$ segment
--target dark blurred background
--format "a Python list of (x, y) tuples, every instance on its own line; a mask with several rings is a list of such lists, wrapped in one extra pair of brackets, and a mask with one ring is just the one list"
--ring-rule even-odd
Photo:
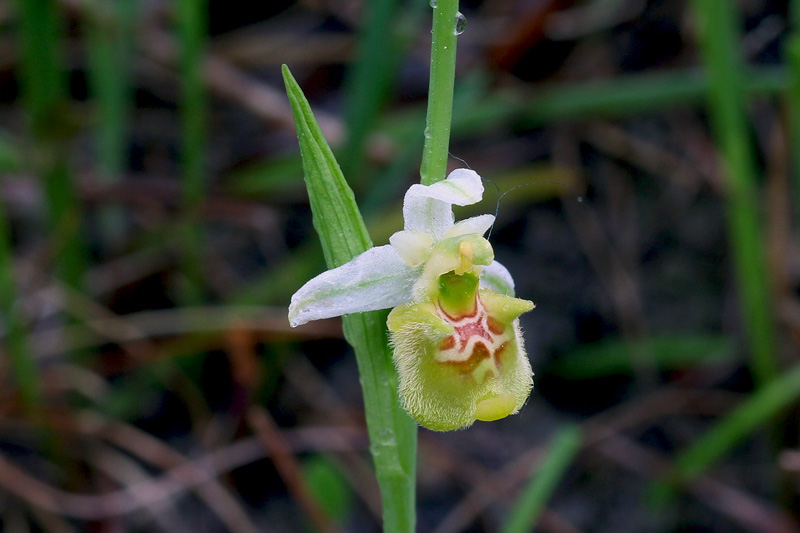
[[(4, 336), (0, 366), (0, 530), (60, 532), (377, 531), (381, 508), (368, 450), (356, 363), (335, 319), (290, 329), (285, 315), (291, 293), (325, 268), (307, 200), (295, 133), (279, 67), (288, 63), (309, 99), (358, 199), (376, 245), (401, 228), (401, 195), (419, 177), (430, 54), (430, 7), (425, 0), (174, 1), (158, 0), (0, 0), (0, 294)], [(516, 416), (449, 434), (419, 430), (418, 531), (498, 531), (560, 430), (579, 424), (584, 443), (559, 479), (535, 530), (551, 532), (800, 531), (800, 453), (797, 424), (800, 254), (797, 247), (794, 101), (800, 101), (800, 61), (792, 62), (794, 31), (788, 1), (717, 2), (733, 16), (734, 34), (721, 30), (703, 42), (702, 1), (606, 0), (463, 0), (467, 28), (459, 38), (451, 168), (469, 165), (487, 180), (484, 202), (455, 216), (498, 211), (490, 242), (517, 282), (517, 294), (537, 304), (521, 321), (536, 384), (527, 406)], [(742, 138), (727, 144), (715, 102), (721, 88), (741, 97)], [(747, 220), (747, 197), (756, 211), (754, 243), (740, 242)], [(700, 465), (690, 474), (671, 476), (689, 463), (684, 452), (694, 447)], [(751, 181), (743, 203), (737, 178), (743, 172)], [(729, 67), (742, 78), (713, 78)], [(720, 423), (731, 425), (727, 432), (708, 433)], [(753, 164), (736, 159), (744, 149)]]

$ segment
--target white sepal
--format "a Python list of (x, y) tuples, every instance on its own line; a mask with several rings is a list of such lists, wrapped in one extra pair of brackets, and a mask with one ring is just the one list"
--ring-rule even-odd
[(433, 238), (424, 233), (413, 230), (406, 230), (397, 232), (391, 236), (389, 240), (391, 245), (408, 266), (415, 267), (419, 266), (430, 257), (433, 243)]
[(481, 235), (485, 234), (492, 225), (495, 219), (494, 215), (486, 214), (469, 218), (461, 221), (455, 224), (446, 232), (445, 237), (446, 238), (454, 237), (469, 234), (476, 234)]
[(390, 244), (369, 249), (344, 265), (322, 273), (309, 281), (292, 296), (289, 312), (289, 321), (293, 327), (310, 321), (353, 313), (391, 308), (411, 300), (413, 283), (420, 277), (421, 269), (409, 267)]
[(474, 204), (481, 200), (484, 190), (480, 176), (474, 171), (470, 169), (456, 169), (451, 172), (445, 180), (436, 183), (429, 186), (417, 185), (413, 185), (409, 190), (409, 194), (413, 188), (421, 192), (415, 193), (431, 198), (443, 201), (451, 204), (462, 206)]
[(456, 169), (446, 179), (429, 186), (417, 184), (412, 185), (407, 192), (404, 199), (403, 212), (405, 224), (404, 229), (418, 231), (428, 234), (435, 240), (441, 240), (454, 223), (452, 205), (464, 206), (473, 204), (481, 200), (484, 189), (479, 175), (470, 169)]
[(501, 264), (494, 260), (490, 265), (482, 267), (480, 279), (480, 288), (487, 288), (504, 295), (514, 297), (514, 282), (512, 277), (508, 270)]

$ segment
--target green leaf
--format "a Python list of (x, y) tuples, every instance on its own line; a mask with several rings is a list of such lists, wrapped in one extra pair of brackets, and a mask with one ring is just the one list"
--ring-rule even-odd
[[(387, 339), (385, 311), (345, 315), (343, 322), (345, 337), (355, 350), (364, 397), (365, 411), (372, 454), (383, 501), (384, 530), (396, 532), (412, 532), (415, 527), (415, 491), (416, 425), (401, 407), (397, 393), (396, 376)], [(328, 268), (339, 266), (373, 246), (353, 195), (328, 144), (322, 134), (308, 102), (285, 64), (282, 70), (295, 121), (315, 228), (318, 232)]]
[(4, 130), (0, 130), (0, 172), (5, 173), (17, 172), (20, 169), (21, 165), (17, 147), (14, 144), (11, 138)]
[(300, 148), (306, 185), (313, 214), (314, 226), (320, 237), (328, 268), (334, 268), (341, 265), (370, 248), (372, 244), (359, 211), (352, 191), (346, 182), (337, 161), (322, 134), (308, 102), (288, 68), (284, 64), (283, 72), (287, 93), (291, 102)]
[(699, 439), (687, 450), (681, 453), (674, 466), (674, 470), (655, 487), (657, 499), (662, 499), (670, 494), (672, 487), (690, 480), (701, 473), (735, 445), (759, 427), (768, 424), (773, 417), (800, 399), (800, 364), (796, 366), (761, 387), (730, 414)]
[(322, 508), (325, 514), (341, 524), (347, 517), (353, 502), (353, 494), (347, 482), (333, 463), (323, 455), (315, 455), (304, 461), (302, 466), (303, 476), (310, 491)]
[(736, 353), (733, 340), (727, 337), (710, 335), (685, 335), (687, 336), (653, 337), (636, 342), (632, 342), (618, 339), (606, 340), (584, 346), (566, 354), (548, 366), (546, 373), (556, 374), (569, 379), (589, 379), (608, 376), (633, 373), (637, 355), (643, 353), (648, 355), (659, 370), (670, 370), (689, 367), (696, 364), (709, 364), (732, 360)]
[(757, 383), (762, 384), (778, 374), (776, 341), (765, 235), (759, 189), (759, 173), (755, 143), (750, 130), (744, 66), (739, 53), (742, 40), (740, 16), (737, 5), (715, 0), (694, 0), (693, 5), (700, 47), (709, 78), (707, 93), (708, 110), (716, 141), (722, 156), (725, 172), (725, 199), (732, 258), (735, 262), (742, 317), (747, 331), (751, 362), (751, 370)]
[(516, 502), (511, 513), (502, 530), (503, 533), (522, 533), (533, 530), (544, 507), (558, 483), (580, 449), (583, 439), (581, 429), (577, 426), (567, 426), (556, 435), (542, 460), (536, 464), (531, 474), (531, 478), (525, 489)]
[(38, 414), (43, 404), (43, 398), (38, 370), (30, 347), (28, 331), (25, 322), (23, 307), (20, 302), (14, 267), (13, 250), (10, 241), (10, 224), (7, 218), (2, 204), (0, 202), (0, 311), (6, 329), (4, 342), (8, 364), (18, 387), (23, 405), (33, 414)]
[(259, 161), (235, 170), (225, 177), (225, 188), (231, 194), (257, 198), (262, 198), (269, 195), (274, 195), (297, 189), (301, 186), (302, 168), (300, 162), (293, 153), (291, 156)]

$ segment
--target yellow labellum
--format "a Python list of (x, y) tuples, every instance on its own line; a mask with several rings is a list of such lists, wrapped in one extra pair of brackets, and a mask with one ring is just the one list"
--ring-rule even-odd
[[(475, 420), (492, 421), (517, 413), (524, 404), (532, 387), (532, 373), (524, 348), (517, 317), (533, 307), (532, 302), (503, 295), (488, 289), (480, 289), (478, 276), (473, 269), (460, 274), (456, 268), (439, 276), (426, 293), (424, 300), (404, 304), (393, 309), (387, 320), (393, 347), (393, 356), (399, 379), (399, 392), (405, 409), (422, 425), (432, 430), (445, 431), (469, 427)], [(456, 258), (467, 259), (474, 249), (473, 243), (466, 239), (453, 246)]]

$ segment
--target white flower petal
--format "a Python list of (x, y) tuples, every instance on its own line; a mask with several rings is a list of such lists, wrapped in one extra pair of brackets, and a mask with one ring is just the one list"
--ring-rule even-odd
[(425, 186), (414, 184), (405, 195), (403, 211), (404, 217), (404, 230), (418, 231), (429, 235), (436, 240), (441, 240), (448, 229), (454, 225), (454, 219), (451, 204), (446, 202), (434, 199), (418, 194), (419, 189)]
[(456, 169), (450, 173), (446, 179), (429, 186), (416, 185), (411, 188), (425, 189), (420, 194), (424, 196), (460, 206), (471, 205), (481, 200), (484, 190), (480, 176), (474, 171), (470, 169)]
[(397, 232), (390, 237), (390, 243), (400, 257), (404, 260), (406, 264), (412, 267), (417, 267), (427, 260), (431, 253), (433, 242), (432, 238), (428, 235), (419, 231), (409, 230)]
[(445, 235), (445, 238), (454, 237), (469, 234), (476, 234), (481, 235), (485, 234), (494, 222), (495, 218), (494, 215), (485, 214), (473, 217), (463, 220), (457, 223), (448, 230)]
[(494, 260), (490, 265), (482, 267), (480, 282), (480, 288), (487, 288), (508, 296), (514, 296), (514, 282), (512, 277), (508, 270), (501, 264)]
[(308, 282), (293, 295), (289, 309), (289, 320), (293, 327), (315, 320), (353, 313), (369, 311), (394, 307), (411, 300), (413, 284), (420, 275), (420, 270), (409, 267), (390, 245), (386, 245), (369, 249), (349, 262), (339, 267), (322, 273)]
[(403, 210), (405, 224), (403, 229), (419, 231), (428, 234), (436, 240), (441, 240), (445, 234), (453, 225), (454, 220), (451, 206), (455, 204), (461, 206), (473, 204), (481, 200), (484, 189), (480, 176), (472, 170), (464, 169), (456, 169), (446, 179), (429, 186), (417, 184), (411, 186), (405, 195)]

